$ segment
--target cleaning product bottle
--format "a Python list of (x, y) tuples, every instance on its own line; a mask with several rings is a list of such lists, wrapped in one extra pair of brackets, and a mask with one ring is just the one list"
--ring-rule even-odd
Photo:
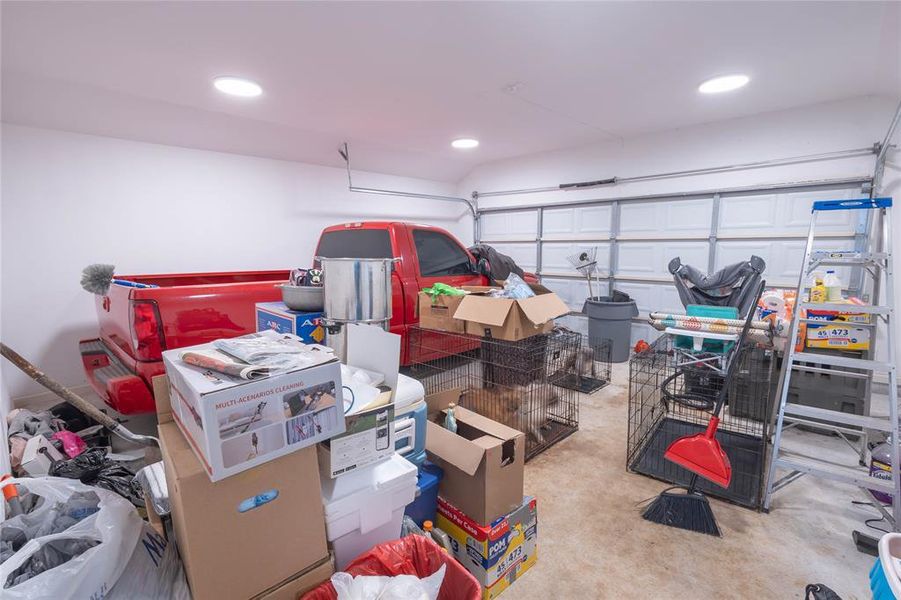
[(450, 403), (447, 408), (446, 413), (445, 421), (444, 425), (446, 429), (454, 433), (458, 432), (457, 431), (457, 424), (456, 419), (454, 414), (454, 410), (456, 406), (454, 403)]
[(826, 288), (823, 282), (823, 278), (818, 274), (814, 277), (814, 285), (810, 288), (809, 301), (812, 303), (822, 303), (826, 301)]
[(423, 529), (427, 535), (449, 554), (452, 555), (453, 551), (450, 539), (447, 533), (440, 529), (435, 527), (431, 521), (427, 520), (423, 522)]
[[(886, 441), (873, 447), (870, 452), (869, 475), (875, 478), (891, 482), (891, 435), (886, 440)], [(888, 505), (892, 503), (892, 495), (879, 491), (871, 490), (873, 497), (877, 500)]]
[(840, 302), (842, 299), (842, 283), (840, 279), (836, 274), (834, 270), (827, 270), (823, 282), (826, 288), (826, 301), (831, 302)]

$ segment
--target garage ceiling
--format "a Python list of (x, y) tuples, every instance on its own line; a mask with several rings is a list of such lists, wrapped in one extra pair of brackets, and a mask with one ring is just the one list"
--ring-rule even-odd
[[(102, 2), (2, 2), (2, 118), (7, 122), (189, 147), (340, 166), (336, 148), (344, 139), (351, 143), (355, 168), (450, 181), (461, 179), (474, 165), (504, 158), (856, 96), (899, 95), (899, 5), (892, 3), (676, 3), (308, 3), (254, 2), (110, 3)], [(225, 97), (213, 90), (210, 79), (219, 75), (240, 75), (261, 82), (265, 95), (253, 100)], [(747, 73), (753, 80), (747, 88), (730, 94), (703, 96), (695, 90), (704, 78), (731, 72)], [(482, 146), (466, 152), (451, 149), (448, 142), (463, 135), (479, 138)]]

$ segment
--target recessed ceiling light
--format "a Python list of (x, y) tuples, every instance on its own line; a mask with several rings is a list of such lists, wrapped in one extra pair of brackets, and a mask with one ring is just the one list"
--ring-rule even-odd
[(720, 93), (734, 90), (744, 86), (751, 80), (748, 76), (741, 74), (728, 75), (712, 78), (702, 83), (698, 89), (701, 93), (710, 94)]
[(460, 149), (470, 149), (475, 148), (479, 146), (479, 141), (475, 139), (469, 138), (462, 138), (453, 140), (451, 144), (453, 148)]
[(230, 95), (242, 97), (255, 97), (262, 94), (262, 89), (260, 85), (253, 81), (242, 78), (229, 76), (215, 77), (214, 84), (215, 88), (221, 92)]

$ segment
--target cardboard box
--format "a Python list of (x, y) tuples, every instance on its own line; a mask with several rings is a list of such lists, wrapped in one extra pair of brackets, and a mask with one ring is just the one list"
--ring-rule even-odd
[(279, 457), (313, 445), (345, 431), (340, 364), (329, 349), (316, 350), (321, 364), (253, 380), (246, 380), (188, 365), (180, 360), (181, 353), (192, 350), (208, 350), (213, 346), (207, 344), (163, 352), (163, 358), (170, 385), (173, 418), (188, 439), (211, 480), (218, 481)]
[(420, 328), (460, 334), (465, 333), (465, 321), (454, 318), (454, 313), (465, 296), (438, 296), (434, 298), (423, 292), (419, 292), (417, 308)]
[(218, 482), (211, 482), (199, 460), (174, 422), (164, 421), (169, 403), (166, 377), (156, 377), (154, 381), (155, 396), (161, 409), (159, 431), (171, 507), (171, 515), (179, 550), (195, 600), (230, 598), (251, 598), (319, 563), (328, 555), (316, 451), (313, 447), (304, 448)]
[(344, 417), (346, 432), (319, 445), (320, 462), (324, 476), (331, 478), (368, 466), (389, 458), (394, 454), (394, 403)]
[(429, 459), (445, 471), (439, 489), (439, 494), (479, 523), (489, 523), (519, 507), (523, 497), (523, 484), (525, 437), (523, 433), (458, 406), (455, 410), (458, 432), (453, 433), (443, 427), (445, 414), (444, 410), (450, 402), (458, 402), (460, 393), (457, 389), (427, 397), (430, 415), (427, 425), (426, 450)]
[(301, 596), (329, 579), (334, 572), (334, 558), (330, 556), (325, 558), (319, 563), (298, 574), (287, 581), (251, 599), (252, 600), (298, 600)]
[(20, 468), (23, 471), (30, 477), (38, 477), (47, 475), (53, 462), (59, 461), (69, 458), (64, 456), (42, 435), (36, 435), (28, 440), (23, 451)]
[(463, 297), (454, 313), (456, 319), (465, 321), (465, 332), (472, 335), (483, 336), (510, 341), (517, 341), (538, 334), (550, 332), (554, 325), (553, 319), (568, 313), (570, 309), (557, 295), (541, 285), (534, 284), (530, 286), (537, 296), (524, 299), (495, 298), (477, 294), (471, 294)]
[(807, 323), (806, 333), (807, 347), (814, 348), (822, 348), (840, 350), (868, 350), (870, 346), (870, 331), (867, 327), (856, 327), (851, 323), (824, 322), (824, 324)]
[[(333, 478), (391, 458), (394, 454), (394, 398), (398, 380), (401, 337), (368, 324), (347, 326), (347, 364), (352, 367), (342, 367), (348, 376), (343, 385), (348, 399), (348, 412), (344, 415), (345, 431), (320, 444), (320, 464), (324, 476)], [(368, 378), (373, 376), (382, 378), (377, 386), (357, 381), (353, 374), (353, 369), (362, 369)]]
[(287, 333), (296, 335), (307, 343), (322, 343), (325, 337), (325, 332), (321, 320), (322, 312), (302, 312), (289, 309), (284, 302), (256, 303), (257, 331), (273, 330), (279, 333)]
[(870, 328), (857, 325), (870, 323), (870, 314), (853, 312), (855, 302), (848, 302), (848, 311), (833, 311), (808, 309), (806, 315), (808, 319), (822, 321), (822, 323), (806, 323), (806, 347), (842, 350), (868, 350), (870, 346)]
[(449, 503), (439, 498), (436, 525), (451, 537), (455, 558), (482, 584), (484, 600), (493, 599), (513, 584), (518, 577), (537, 562), (537, 504), (535, 498), (524, 498), (520, 507), (493, 523), (487, 525), (478, 523)]

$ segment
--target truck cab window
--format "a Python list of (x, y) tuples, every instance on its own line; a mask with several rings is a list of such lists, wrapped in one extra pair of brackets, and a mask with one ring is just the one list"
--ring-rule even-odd
[(442, 233), (433, 231), (413, 229), (413, 237), (421, 275), (425, 277), (456, 275), (470, 275), (472, 272), (469, 255), (453, 240)]
[(323, 232), (315, 255), (329, 258), (364, 258), (377, 259), (394, 257), (388, 229), (348, 229)]

